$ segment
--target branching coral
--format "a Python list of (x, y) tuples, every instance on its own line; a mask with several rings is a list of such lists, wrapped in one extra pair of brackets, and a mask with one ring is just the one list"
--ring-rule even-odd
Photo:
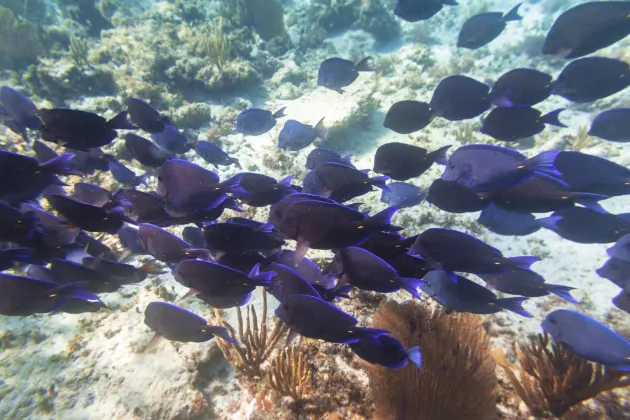
[(257, 313), (253, 305), (248, 305), (245, 329), (243, 323), (243, 318), (241, 309), (237, 307), (238, 327), (238, 335), (234, 334), (234, 330), (232, 326), (221, 318), (219, 310), (215, 312), (216, 320), (215, 324), (222, 325), (231, 331), (231, 336), (241, 344), (232, 344), (218, 340), (217, 342), (225, 357), (237, 370), (248, 376), (262, 376), (261, 365), (268, 359), (276, 345), (285, 334), (289, 328), (277, 318), (273, 328), (269, 333), (267, 326), (267, 295), (263, 290), (263, 304), (262, 319), (259, 326)]
[(276, 357), (272, 364), (269, 374), (269, 381), (272, 388), (282, 395), (291, 397), (296, 401), (300, 401), (304, 396), (309, 388), (312, 377), (312, 370), (309, 364), (304, 360), (302, 352), (296, 350), (295, 346), (286, 349)]
[(566, 143), (570, 146), (572, 151), (581, 151), (591, 146), (593, 139), (588, 133), (589, 127), (584, 125), (579, 127), (577, 133), (574, 135), (569, 135), (565, 136)]
[(89, 66), (88, 55), (88, 43), (84, 38), (71, 36), (70, 40), (69, 51), (70, 57), (73, 61), (77, 67), (82, 68)]
[(223, 19), (219, 17), (218, 22), (214, 23), (210, 34), (206, 34), (199, 36), (197, 43), (197, 50), (206, 57), (208, 57), (221, 73), (230, 59), (230, 43), (228, 38), (223, 29)]
[(371, 327), (387, 329), (407, 347), (422, 346), (423, 365), (422, 370), (411, 364), (397, 371), (363, 363), (363, 367), (370, 380), (370, 386), (375, 405), (374, 418), (404, 420), (419, 419), (428, 420), (461, 419), (464, 412), (467, 420), (492, 420), (496, 415), (496, 385), (495, 364), (491, 355), (489, 340), (482, 325), (482, 318), (476, 315), (464, 313), (448, 315), (441, 309), (432, 310), (428, 307), (411, 301), (401, 304), (389, 301), (382, 304), (376, 313)]
[(497, 363), (503, 368), (516, 391), (533, 415), (541, 416), (547, 411), (559, 417), (568, 412), (571, 408), (604, 392), (619, 388), (630, 386), (630, 377), (627, 373), (613, 369), (609, 369), (599, 364), (588, 361), (578, 356), (556, 343), (551, 343), (549, 336), (545, 333), (533, 338), (529, 345), (515, 346), (515, 350), (520, 363), (518, 370), (518, 379), (514, 367), (508, 363), (502, 351), (494, 352)]

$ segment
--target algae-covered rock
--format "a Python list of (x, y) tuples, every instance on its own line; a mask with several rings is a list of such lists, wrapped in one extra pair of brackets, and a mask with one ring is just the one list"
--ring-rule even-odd
[(15, 69), (22, 68), (37, 61), (38, 56), (44, 52), (42, 43), (38, 35), (36, 27), (28, 22), (22, 22), (17, 19), (12, 11), (4, 7), (0, 6), (0, 67)]
[(176, 126), (185, 129), (198, 129), (211, 121), (211, 109), (209, 105), (204, 103), (190, 103), (179, 107), (172, 112), (170, 116), (171, 119)]
[(284, 18), (284, 11), (282, 5), (276, 0), (245, 0), (245, 5), (249, 22), (256, 32), (263, 40), (268, 41), (275, 37), (281, 36), (285, 33)]

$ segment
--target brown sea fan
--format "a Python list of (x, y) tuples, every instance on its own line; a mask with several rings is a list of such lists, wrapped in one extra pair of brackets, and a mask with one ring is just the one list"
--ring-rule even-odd
[(422, 371), (409, 362), (403, 369), (394, 370), (379, 366), (363, 363), (363, 368), (369, 377), (371, 390), (375, 405), (375, 420), (443, 420), (447, 419), (470, 420), (493, 420), (496, 416), (496, 391), (497, 381), (494, 361), (491, 354), (491, 347), (482, 324), (482, 318), (472, 314), (447, 314), (441, 309), (433, 310), (412, 300), (401, 305), (392, 301), (382, 303), (374, 317), (371, 327), (389, 329), (393, 336), (401, 341), (405, 347), (422, 346)]

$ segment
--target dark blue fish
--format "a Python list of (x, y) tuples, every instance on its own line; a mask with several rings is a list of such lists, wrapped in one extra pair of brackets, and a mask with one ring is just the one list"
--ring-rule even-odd
[(314, 127), (295, 120), (287, 120), (282, 130), (280, 131), (278, 141), (278, 147), (281, 149), (291, 151), (297, 151), (307, 147), (311, 144), (318, 138), (326, 140), (325, 136), (327, 131), (323, 125), (323, 117)]
[(149, 176), (148, 174), (140, 175), (136, 175), (134, 171), (131, 170), (121, 163), (115, 157), (111, 156), (108, 159), (111, 172), (114, 179), (124, 187), (133, 188), (141, 184), (149, 187), (146, 180)]
[(331, 304), (321, 299), (307, 295), (293, 294), (284, 298), (276, 310), (275, 315), (291, 328), (287, 342), (291, 341), (297, 334), (310, 338), (319, 339), (330, 342), (347, 344), (356, 342), (361, 338), (367, 336), (378, 336), (388, 334), (387, 330), (357, 327), (358, 320)]
[(447, 166), (441, 178), (445, 181), (455, 182), (461, 186), (480, 192), (506, 188), (517, 185), (530, 179), (535, 175), (548, 176), (558, 178), (562, 175), (555, 167), (554, 162), (560, 151), (554, 150), (544, 152), (530, 159), (513, 149), (485, 144), (474, 144), (460, 147), (449, 157)]
[(387, 367), (391, 369), (400, 369), (407, 365), (408, 360), (420, 369), (422, 368), (421, 346), (412, 347), (406, 350), (400, 341), (390, 336), (384, 335), (379, 336), (370, 336), (362, 337), (358, 342), (349, 344), (354, 353), (362, 359), (372, 364), (376, 364)]
[(66, 196), (56, 195), (54, 194), (48, 197), (48, 201), (55, 210), (70, 222), (73, 227), (84, 230), (88, 232), (103, 232), (113, 234), (118, 232), (125, 222), (136, 223), (124, 215), (124, 211), (121, 207), (117, 207), (110, 210), (85, 203)]
[(239, 185), (238, 189), (232, 191), (242, 202), (254, 207), (263, 207), (274, 204), (278, 202), (288, 195), (296, 192), (291, 183), (293, 176), (288, 176), (279, 181), (271, 177), (262, 174), (245, 172), (237, 174), (225, 182), (230, 185)]
[(539, 219), (538, 222), (542, 227), (553, 231), (561, 237), (577, 243), (602, 243), (602, 244), (615, 242), (625, 235), (630, 233), (630, 220), (628, 220), (628, 215), (616, 215), (587, 208), (581, 207), (570, 207), (553, 212), (551, 216)]
[(26, 316), (38, 313), (43, 313), (61, 310), (72, 301), (78, 300), (96, 304), (105, 307), (104, 303), (96, 296), (85, 291), (82, 283), (73, 283), (61, 285), (52, 282), (5, 274), (0, 274), (0, 290), (2, 290), (2, 297), (0, 297), (0, 314), (11, 316)]
[(596, 272), (599, 276), (608, 280), (623, 288), (630, 284), (630, 262), (616, 257), (612, 257), (605, 262), (603, 266), (597, 269)]
[(490, 94), (490, 99), (493, 105), (501, 107), (526, 106), (532, 106), (545, 100), (551, 95), (554, 85), (552, 76), (548, 74), (534, 69), (526, 68), (519, 68), (508, 71), (496, 80), (492, 87)]
[(172, 153), (179, 154), (183, 154), (187, 152), (192, 148), (185, 135), (180, 132), (174, 125), (169, 123), (165, 125), (164, 130), (158, 133), (151, 134), (151, 138), (161, 147)]
[(132, 158), (141, 163), (142, 165), (154, 168), (158, 168), (167, 160), (173, 157), (172, 153), (164, 149), (163, 149), (152, 141), (134, 134), (128, 132), (125, 136), (125, 143), (127, 151), (131, 154)]
[[(189, 243), (169, 232), (156, 226), (146, 223), (141, 223), (137, 232), (137, 244), (143, 252), (149, 254), (158, 260), (170, 264), (176, 264), (188, 258), (205, 258), (209, 251), (204, 249), (193, 249)], [(137, 245), (133, 243), (133, 236), (126, 232), (129, 250)]]
[(554, 83), (553, 93), (573, 102), (583, 103), (592, 102), (612, 95), (630, 86), (630, 66), (626, 62), (616, 59), (601, 57), (586, 57), (571, 62), (564, 68)]
[(511, 236), (525, 236), (533, 233), (537, 231), (541, 228), (535, 217), (531, 214), (523, 213), (514, 213), (503, 209), (496, 205), (492, 204), (482, 210), (477, 222), (489, 229), (491, 231), (500, 235)]
[(0, 186), (0, 200), (10, 201), (12, 203), (18, 203), (32, 200), (39, 196), (45, 188), (51, 185), (64, 185), (57, 175), (73, 175), (76, 173), (71, 169), (70, 161), (74, 155), (72, 154), (64, 154), (46, 162), (40, 164), (36, 159), (26, 156), (4, 151), (0, 151), (0, 179), (4, 180)]
[(132, 265), (110, 260), (104, 258), (88, 256), (84, 257), (82, 261), (84, 265), (93, 269), (108, 277), (112, 278), (117, 284), (121, 285), (138, 283), (143, 281), (150, 275), (164, 274), (168, 272), (163, 270), (156, 264), (155, 260), (148, 261), (138, 267)]
[(279, 301), (281, 301), (288, 296), (294, 294), (300, 294), (312, 296), (318, 298), (323, 298), (310, 282), (305, 279), (298, 273), (292, 269), (284, 265), (275, 262), (268, 265), (265, 269), (266, 272), (276, 273), (275, 274), (270, 285), (266, 286), (266, 290)]
[(285, 116), (284, 111), (287, 107), (283, 107), (274, 113), (266, 110), (255, 108), (249, 108), (241, 112), (238, 116), (236, 122), (236, 131), (245, 135), (257, 136), (266, 133), (274, 127), (277, 119)]
[(20, 211), (27, 217), (31, 218), (36, 221), (37, 225), (36, 229), (38, 234), (37, 241), (51, 248), (57, 248), (74, 243), (78, 235), (80, 230), (75, 227), (70, 225), (67, 220), (62, 219), (49, 212), (45, 211), (39, 207), (29, 203), (23, 203), (20, 207)]
[(205, 342), (210, 340), (216, 336), (232, 344), (236, 344), (236, 341), (231, 338), (225, 327), (208, 325), (206, 320), (189, 311), (165, 302), (150, 302), (145, 311), (145, 316), (144, 320), (145, 324), (155, 332), (157, 336), (163, 337), (171, 341), (184, 342)]
[(584, 314), (574, 311), (561, 309), (550, 312), (540, 326), (550, 335), (553, 340), (561, 344), (577, 355), (587, 360), (602, 364), (608, 367), (625, 371), (630, 371), (630, 343), (620, 335), (603, 324)]
[(458, 37), (457, 46), (461, 48), (476, 49), (486, 45), (499, 36), (505, 28), (507, 22), (512, 21), (521, 20), (522, 18), (518, 13), (521, 2), (504, 15), (499, 12), (487, 12), (478, 14), (465, 21), (461, 29)]
[(195, 151), (201, 157), (207, 162), (212, 164), (216, 166), (222, 165), (223, 166), (228, 166), (234, 164), (237, 168), (241, 169), (241, 165), (238, 159), (231, 157), (219, 147), (212, 143), (207, 141), (199, 140), (197, 144)]
[(503, 293), (528, 297), (537, 297), (546, 296), (552, 293), (565, 300), (572, 303), (579, 303), (569, 293), (576, 288), (566, 286), (546, 283), (544, 278), (540, 275), (531, 270), (514, 267), (510, 267), (499, 273), (483, 274), (478, 274), (486, 283), (487, 287)]
[(31, 214), (25, 214), (19, 210), (1, 203), (0, 204), (0, 241), (5, 242), (23, 243), (29, 241), (33, 236), (37, 228), (37, 218)]
[(318, 177), (315, 170), (310, 170), (306, 175), (303, 181), (302, 189), (302, 193), (309, 194), (318, 195), (322, 195), (325, 193), (325, 189)]
[(474, 118), (480, 115), (491, 107), (489, 96), (490, 87), (485, 84), (466, 76), (460, 75), (453, 75), (441, 80), (433, 93), (429, 106), (430, 106), (432, 115), (441, 117), (451, 121), (456, 121)]
[(56, 283), (60, 284), (82, 282), (85, 290), (91, 293), (109, 293), (117, 291), (122, 286), (117, 281), (106, 273), (105, 274), (82, 264), (68, 260), (55, 258), (51, 260), (50, 269), (54, 277)]
[(354, 82), (358, 77), (360, 72), (370, 72), (375, 71), (371, 64), (372, 57), (367, 57), (355, 64), (352, 61), (336, 57), (327, 59), (321, 63), (318, 73), (317, 85), (339, 92), (337, 93), (344, 93), (343, 88), (348, 86)]
[(0, 271), (4, 271), (13, 268), (17, 263), (26, 264), (41, 264), (42, 262), (37, 259), (33, 258), (33, 250), (29, 248), (9, 248), (7, 249), (0, 249)]
[(444, 5), (452, 6), (456, 6), (459, 4), (454, 0), (398, 0), (395, 7), (394, 12), (395, 15), (408, 22), (415, 22), (428, 19), (435, 15), (442, 9)]
[(571, 8), (560, 15), (553, 24), (548, 33), (542, 47), (542, 53), (570, 59), (584, 56), (611, 45), (624, 38), (630, 33), (630, 22), (628, 18), (630, 11), (630, 1), (595, 1), (580, 4)]
[(627, 287), (623, 290), (616, 296), (612, 299), (612, 303), (618, 308), (630, 314), (630, 287), (626, 286)]
[(544, 130), (547, 125), (551, 125), (566, 128), (567, 126), (561, 123), (558, 118), (560, 113), (565, 110), (563, 108), (557, 109), (544, 115), (537, 109), (526, 107), (501, 107), (493, 109), (484, 120), (480, 131), (485, 134), (492, 137), (497, 140), (511, 142), (527, 138), (538, 134)]
[(383, 126), (390, 129), (395, 132), (401, 134), (410, 134), (423, 129), (433, 120), (435, 116), (432, 111), (428, 103), (412, 100), (404, 100), (395, 103), (390, 107), (385, 117)]
[(624, 235), (611, 247), (607, 249), (607, 253), (610, 257), (620, 259), (625, 261), (630, 262), (630, 235)]
[(333, 289), (335, 286), (335, 275), (324, 275), (318, 266), (308, 258), (304, 257), (299, 263), (295, 264), (295, 251), (286, 249), (274, 253), (269, 259), (274, 262), (288, 267), (297, 272), (302, 277), (305, 279), (321, 293), (321, 289), (316, 287), (319, 286), (324, 289)]
[(186, 226), (182, 232), (182, 237), (186, 242), (190, 243), (193, 248), (207, 248), (203, 235), (203, 231), (201, 228), (194, 226)]
[(128, 250), (133, 254), (148, 254), (148, 250), (141, 244), (138, 235), (138, 230), (128, 226), (126, 226), (119, 230), (118, 235), (119, 240), (122, 247)]
[(503, 256), (500, 250), (468, 234), (454, 230), (442, 228), (429, 228), (417, 236), (414, 243), (409, 249), (408, 254), (426, 260), (431, 267), (451, 272), (462, 272), (478, 274), (502, 272), (509, 267), (529, 268), (530, 265), (539, 260), (537, 257), (525, 256), (508, 258)]
[(605, 140), (622, 143), (630, 142), (630, 135), (628, 131), (630, 128), (630, 108), (615, 108), (599, 113), (591, 124), (588, 134)]
[(319, 164), (323, 162), (327, 162), (343, 160), (347, 162), (351, 165), (351, 159), (352, 155), (347, 155), (343, 157), (336, 152), (332, 150), (320, 147), (312, 150), (307, 157), (306, 164), (306, 168), (313, 170)]
[(322, 195), (338, 202), (344, 202), (372, 191), (374, 186), (388, 192), (386, 182), (390, 178), (387, 176), (370, 177), (368, 174), (369, 170), (359, 170), (341, 163), (331, 162), (322, 162), (317, 166), (315, 170), (317, 177), (324, 189)]
[(109, 191), (97, 185), (87, 183), (80, 182), (73, 184), (73, 196), (79, 201), (98, 207), (102, 207), (113, 199), (113, 194)]
[(57, 144), (63, 144), (67, 148), (85, 151), (89, 149), (104, 146), (112, 142), (117, 136), (117, 129), (131, 130), (138, 129), (128, 121), (126, 111), (121, 112), (109, 121), (98, 115), (90, 112), (61, 108), (53, 109), (40, 109), (38, 114), (43, 123), (40, 129), (43, 140)]
[(165, 127), (165, 123), (169, 122), (167, 118), (161, 116), (158, 110), (147, 103), (137, 98), (130, 97), (127, 102), (127, 109), (131, 121), (141, 129), (150, 133), (159, 133), (163, 131)]
[(224, 254), (239, 254), (247, 252), (260, 251), (258, 252), (270, 251), (279, 248), (285, 243), (281, 234), (273, 229), (273, 224), (265, 224), (259, 227), (252, 227), (237, 223), (216, 223), (207, 225), (202, 229), (205, 242), (209, 250), (213, 252), (215, 260), (220, 260)]
[(395, 269), (383, 260), (370, 252), (361, 248), (353, 247), (347, 247), (336, 252), (334, 260), (341, 280), (351, 285), (360, 289), (373, 291), (383, 293), (391, 293), (403, 289), (416, 298), (422, 299), (417, 289), (423, 283), (421, 279), (413, 278), (406, 278), (399, 276)]
[(380, 146), (375, 153), (373, 171), (388, 176), (394, 180), (403, 181), (420, 176), (424, 173), (435, 163), (442, 165), (447, 164), (446, 154), (451, 146), (445, 146), (431, 152), (421, 147), (397, 142), (391, 142)]
[(442, 210), (452, 213), (463, 213), (480, 211), (488, 205), (489, 201), (481, 195), (470, 189), (460, 185), (456, 182), (448, 181), (438, 178), (430, 186), (426, 195), (426, 200), (430, 203)]
[(491, 314), (499, 312), (505, 309), (513, 312), (525, 317), (532, 318), (533, 316), (520, 305), (528, 299), (523, 297), (499, 298), (491, 291), (480, 285), (462, 276), (457, 276), (451, 273), (439, 270), (433, 270), (426, 274), (423, 279), (425, 283), (420, 286), (421, 290), (430, 296), (447, 309), (459, 312), (467, 312), (479, 314)]
[(601, 194), (609, 196), (614, 196), (630, 194), (630, 169), (603, 158), (578, 152), (570, 151), (562, 151), (557, 156), (553, 164), (562, 175), (562, 180), (568, 184), (573, 191)]
[(403, 182), (395, 182), (387, 184), (389, 191), (382, 191), (381, 197), (380, 201), (387, 204), (388, 206), (392, 206), (400, 208), (404, 208), (416, 206), (426, 198), (426, 192), (420, 188), (412, 184)]
[(90, 148), (85, 151), (66, 148), (66, 150), (74, 154), (76, 156), (70, 162), (73, 169), (78, 171), (82, 174), (93, 174), (97, 171), (109, 171), (109, 163), (107, 159), (107, 155), (103, 153), (100, 148)]
[(29, 140), (26, 129), (39, 130), (42, 123), (38, 116), (38, 110), (35, 104), (23, 95), (11, 88), (3, 85), (0, 89), (0, 100), (2, 103), (3, 117), (8, 119), (5, 123), (11, 130), (23, 136), (24, 139), (28, 144)]

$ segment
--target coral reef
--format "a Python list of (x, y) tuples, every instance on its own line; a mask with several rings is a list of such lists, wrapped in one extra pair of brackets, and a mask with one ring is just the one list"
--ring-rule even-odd
[(264, 41), (268, 41), (275, 37), (279, 37), (283, 36), (285, 32), (284, 19), (284, 11), (282, 5), (276, 0), (244, 0), (244, 4), (247, 12), (247, 20), (250, 21), (252, 26), (255, 31)]
[(548, 412), (557, 417), (561, 417), (574, 407), (607, 391), (630, 386), (630, 376), (625, 372), (607, 368), (599, 364), (585, 360), (566, 349), (559, 344), (550, 342), (550, 337), (545, 333), (532, 338), (529, 345), (514, 346), (520, 364), (518, 368), (513, 367), (507, 360), (502, 350), (496, 349), (495, 354), (496, 361), (503, 369), (517, 393), (529, 409), (532, 415), (543, 416)]
[(271, 387), (281, 395), (293, 398), (296, 402), (302, 399), (311, 385), (313, 372), (309, 364), (305, 361), (303, 352), (294, 347), (286, 348), (286, 349), (275, 358), (269, 372), (269, 380)]
[(0, 67), (12, 69), (20, 69), (28, 65), (36, 62), (38, 56), (44, 52), (43, 45), (38, 35), (36, 27), (28, 22), (18, 20), (12, 11), (4, 7), (0, 6), (0, 40)]
[(410, 363), (402, 369), (394, 370), (363, 363), (363, 367), (370, 380), (370, 387), (376, 410), (373, 418), (398, 420), (409, 419), (437, 420), (462, 418), (462, 413), (466, 413), (466, 420), (490, 420), (496, 417), (496, 386), (495, 363), (492, 358), (489, 340), (482, 325), (482, 318), (472, 314), (447, 314), (441, 309), (436, 309), (411, 301), (402, 304), (389, 301), (383, 303), (375, 314), (371, 327), (387, 329), (408, 348), (418, 345), (422, 346), (422, 371)]
[(219, 17), (218, 22), (214, 23), (210, 34), (204, 34), (199, 36), (196, 48), (197, 52), (210, 60), (216, 67), (219, 72), (222, 72), (226, 64), (230, 59), (230, 43), (223, 29), (223, 19)]

